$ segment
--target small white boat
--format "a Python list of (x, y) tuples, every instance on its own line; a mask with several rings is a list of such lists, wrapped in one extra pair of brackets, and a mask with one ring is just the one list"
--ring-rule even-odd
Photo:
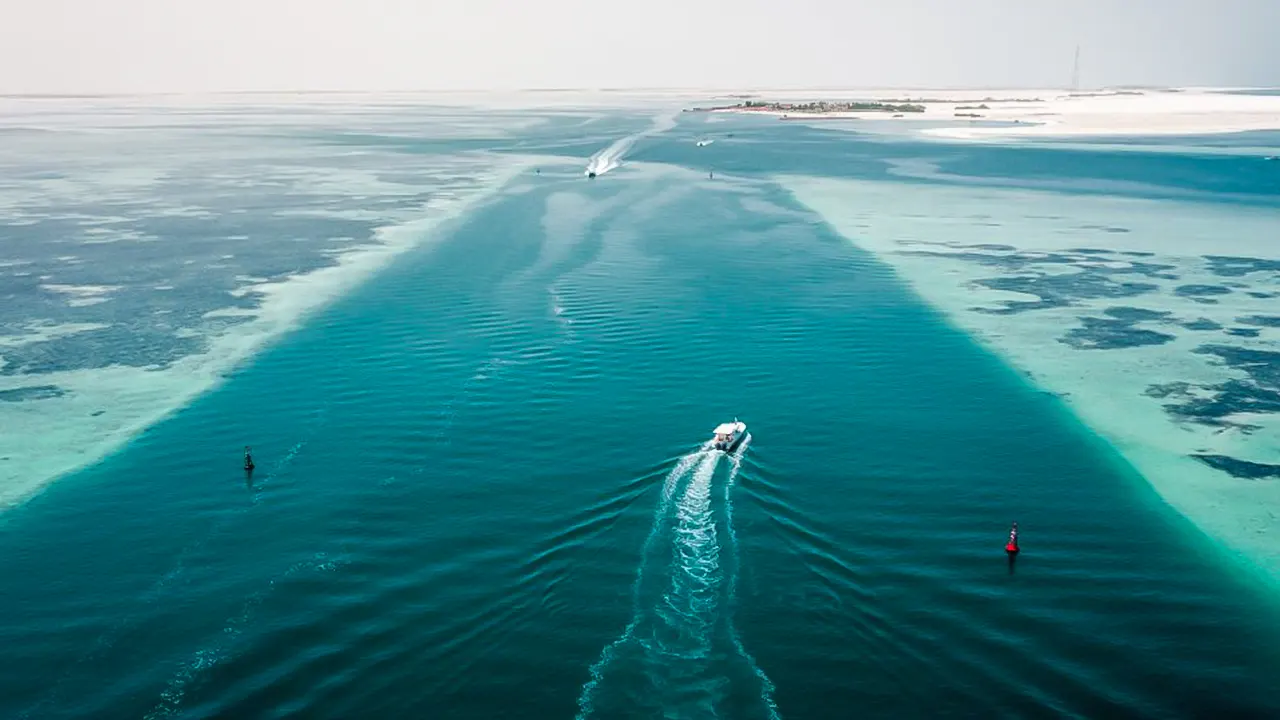
[(729, 452), (735, 449), (746, 435), (746, 424), (736, 419), (730, 423), (724, 423), (716, 427), (714, 431), (713, 445), (714, 449)]

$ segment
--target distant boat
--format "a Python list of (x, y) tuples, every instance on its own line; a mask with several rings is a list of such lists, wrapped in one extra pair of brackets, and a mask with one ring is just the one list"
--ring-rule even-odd
[(703, 147), (708, 145), (714, 142), (714, 140), (708, 139), (703, 139), (696, 142), (696, 147)]
[(588, 171), (586, 176), (590, 179), (595, 178), (598, 174), (594, 171)]
[(714, 431), (713, 445), (714, 449), (729, 452), (735, 449), (742, 441), (746, 433), (746, 424), (736, 419), (730, 423), (724, 423), (716, 427)]

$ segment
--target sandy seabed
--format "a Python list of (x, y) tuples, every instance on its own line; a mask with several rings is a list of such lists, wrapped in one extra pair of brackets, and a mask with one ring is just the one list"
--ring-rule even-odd
[(1275, 392), (1265, 361), (1280, 359), (1280, 247), (1275, 244), (1280, 212), (1204, 203), (1072, 196), (1049, 192), (913, 184), (909, 193), (894, 184), (781, 176), (779, 182), (844, 236), (888, 263), (929, 303), (1040, 386), (1060, 396), (1074, 413), (1118, 450), (1169, 504), (1271, 581), (1280, 580), (1280, 478), (1268, 474), (1280, 469), (1280, 413), (1250, 412), (1251, 402)]

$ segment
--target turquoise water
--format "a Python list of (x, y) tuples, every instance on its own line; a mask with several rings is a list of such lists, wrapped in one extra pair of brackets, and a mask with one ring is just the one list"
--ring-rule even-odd
[[(1275, 606), (1051, 396), (1034, 389), (919, 301), (889, 269), (834, 232), (766, 179), (774, 171), (883, 177), (882, 157), (944, 154), (1012, 176), (1045, 164), (1013, 150), (955, 149), (750, 122), (732, 123), (736, 140), (694, 150), (691, 121), (637, 142), (622, 167), (589, 182), (581, 176), (586, 157), (603, 147), (570, 123), (465, 145), (582, 159), (566, 165), (549, 161), (439, 231), (440, 241), (413, 250), (231, 373), (225, 383), (138, 436), (126, 447), (5, 513), (0, 538), (0, 715), (7, 717), (679, 717), (766, 718), (1005, 716), (1263, 717), (1279, 712), (1280, 637)], [(302, 146), (375, 147), (406, 155), (456, 152), (445, 142), (311, 128)], [(702, 451), (713, 426), (737, 415), (752, 435), (737, 457)], [(1011, 520), (1022, 527), (1023, 557), (1010, 567), (1001, 549)], [(1087, 182), (1088, 155), (1055, 150), (1077, 182)], [(644, 129), (647, 118), (603, 121), (605, 137)], [(238, 468), (241, 445), (252, 444), (258, 467), (250, 479)], [(1134, 173), (1172, 160), (1115, 156)], [(1237, 173), (1205, 161), (1204, 184)], [(1256, 185), (1230, 191), (1263, 199), (1273, 190)]]

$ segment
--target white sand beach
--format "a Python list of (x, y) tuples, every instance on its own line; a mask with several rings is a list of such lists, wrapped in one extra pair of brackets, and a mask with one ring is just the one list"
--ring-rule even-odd
[[(921, 132), (932, 136), (957, 139), (1007, 139), (1011, 138), (1158, 135), (1196, 135), (1261, 130), (1280, 130), (1280, 96), (1232, 94), (1211, 87), (1161, 90), (1112, 90), (1069, 92), (1059, 89), (977, 90), (910, 90), (896, 89), (757, 93), (762, 100), (793, 103), (820, 101), (858, 101), (924, 104), (926, 111), (913, 113), (855, 112), (798, 113), (763, 110), (720, 109), (714, 112), (750, 113), (783, 116), (790, 120), (869, 119), (935, 123), (962, 123), (958, 126), (923, 128)], [(993, 122), (1007, 125), (989, 126)]]

